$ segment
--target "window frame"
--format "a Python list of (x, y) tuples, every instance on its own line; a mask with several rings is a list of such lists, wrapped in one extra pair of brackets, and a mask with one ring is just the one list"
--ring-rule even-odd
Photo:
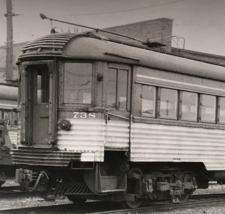
[[(123, 111), (127, 112), (130, 111), (130, 103), (131, 85), (131, 67), (128, 65), (119, 64), (113, 63), (108, 63), (108, 65), (106, 71), (108, 73), (110, 69), (115, 69), (116, 71), (116, 82), (117, 80), (116, 89), (116, 107), (110, 109), (113, 109), (117, 111)], [(119, 87), (118, 81), (119, 71), (122, 70), (127, 71), (127, 89), (126, 100), (127, 98), (126, 105), (126, 109), (119, 109), (118, 105), (119, 101), (118, 87)], [(106, 91), (105, 100), (107, 109), (107, 99), (108, 91)], [(107, 86), (108, 77), (107, 73), (106, 75), (106, 78), (103, 78), (107, 81), (105, 83)]]
[[(58, 94), (59, 94), (59, 103), (60, 107), (66, 107), (64, 108), (71, 107), (91, 107), (95, 105), (95, 83), (95, 78), (96, 66), (96, 62), (92, 61), (82, 61), (69, 60), (65, 61), (59, 61), (61, 62), (59, 68), (59, 76), (60, 74), (59, 81), (59, 86), (60, 84), (59, 90), (60, 90)], [(65, 64), (68, 63), (84, 63), (91, 64), (92, 66), (92, 77), (91, 94), (91, 103), (64, 103), (64, 94), (65, 76)]]
[(216, 117), (218, 118), (216, 118), (217, 122), (216, 120), (217, 124), (224, 125), (225, 125), (225, 120), (224, 122), (220, 122), (220, 114), (221, 104), (221, 100), (222, 98), (225, 99), (225, 97), (219, 96), (217, 98), (218, 102), (217, 107), (217, 113)]
[[(178, 101), (179, 103), (179, 116), (178, 120), (184, 121), (197, 122), (198, 122), (199, 108), (199, 93), (195, 92), (187, 91), (177, 90), (180, 92), (180, 96)], [(196, 94), (196, 104), (197, 102), (196, 111), (196, 119), (187, 119), (189, 118), (182, 119), (182, 107), (183, 99), (182, 101), (183, 95), (183, 93), (189, 93)]]
[[(139, 94), (135, 93), (135, 102), (137, 102), (138, 103), (134, 105), (138, 107), (139, 108), (135, 109), (135, 114), (138, 114), (141, 120), (146, 119), (145, 122), (149, 121), (149, 123), (160, 124), (171, 124), (179, 126), (199, 127), (205, 128), (206, 127), (214, 128), (216, 127), (220, 129), (225, 129), (225, 119), (224, 122), (220, 122), (220, 111), (221, 99), (225, 99), (225, 96), (216, 94), (209, 94), (201, 92), (191, 91), (173, 88), (171, 87), (167, 87), (161, 86), (145, 83), (134, 83), (138, 85), (136, 86), (135, 86), (138, 93)], [(177, 105), (176, 116), (172, 117), (168, 116), (169, 117), (160, 115), (160, 111), (161, 93), (162, 89), (172, 90), (176, 91), (177, 101), (176, 99)], [(143, 115), (142, 112), (142, 99), (143, 87), (146, 86), (151, 86), (155, 88), (155, 100), (156, 98), (155, 104), (156, 112), (155, 116), (147, 115)], [(182, 119), (182, 96), (184, 92), (196, 94), (196, 100), (197, 106), (196, 111), (196, 116), (195, 120), (191, 119)], [(202, 97), (205, 96), (209, 96), (214, 98), (214, 102), (215, 106), (214, 113), (215, 117), (214, 121), (210, 121), (202, 120)]]
[[(206, 94), (203, 93), (199, 93), (199, 113), (198, 111), (199, 115), (199, 122), (202, 123), (217, 124), (218, 124), (217, 121), (217, 114), (218, 110), (217, 97), (219, 96)], [(202, 97), (204, 96), (211, 96), (215, 98), (215, 109), (214, 114), (215, 112), (214, 121), (210, 122), (211, 121), (202, 120)]]
[[(162, 119), (177, 120), (178, 120), (179, 104), (178, 106), (179, 96), (179, 90), (171, 88), (159, 87), (158, 86), (157, 101), (157, 118)], [(161, 116), (160, 113), (160, 107), (161, 97), (161, 93), (162, 89), (171, 90), (176, 91), (176, 110), (175, 115), (174, 117), (168, 116)]]
[[(150, 85), (145, 84), (141, 84), (141, 110), (140, 108), (141, 117), (152, 118), (156, 118), (157, 114), (157, 98), (158, 100), (157, 95), (158, 95), (157, 93), (158, 87)], [(142, 108), (143, 92), (143, 87), (153, 87), (154, 89), (154, 111), (152, 115), (148, 114), (150, 115), (144, 115), (143, 111), (142, 113)]]

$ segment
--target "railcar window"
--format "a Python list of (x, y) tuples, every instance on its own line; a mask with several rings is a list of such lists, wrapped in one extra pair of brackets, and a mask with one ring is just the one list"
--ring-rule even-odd
[(177, 117), (177, 104), (178, 94), (177, 90), (161, 88), (160, 90), (159, 105), (160, 106), (159, 113), (160, 118), (165, 118), (176, 119)]
[(4, 120), (7, 121), (7, 125), (11, 125), (11, 121), (10, 112), (6, 112), (5, 110), (4, 115)]
[(12, 127), (13, 126), (17, 126), (18, 124), (19, 117), (19, 113), (10, 111), (11, 110), (0, 110), (0, 120), (4, 120), (7, 121), (7, 125)]
[(116, 85), (117, 79), (117, 70), (115, 69), (109, 69), (107, 76), (108, 76), (107, 87), (107, 107), (112, 108), (116, 108), (116, 99), (117, 83)]
[(48, 103), (49, 101), (49, 74), (48, 70), (42, 69), (43, 70), (39, 70), (37, 76), (37, 103)]
[(181, 105), (181, 115), (180, 119), (182, 120), (186, 120), (197, 121), (197, 113), (198, 99), (198, 95), (196, 93), (186, 92), (181, 92), (181, 101), (180, 99)]
[(71, 104), (91, 104), (92, 102), (92, 64), (90, 63), (65, 63), (64, 72), (64, 103)]
[(219, 99), (219, 113), (218, 111), (219, 115), (219, 123), (224, 124), (225, 124), (225, 98), (221, 97)]
[(152, 86), (142, 85), (142, 107), (141, 112), (143, 116), (147, 116), (154, 117), (155, 115), (155, 110), (156, 92), (156, 88)]
[(127, 103), (128, 83), (128, 71), (126, 70), (113, 69), (109, 69), (108, 71), (107, 78), (107, 107), (111, 108), (115, 108), (120, 110), (124, 110), (127, 109)]
[(127, 96), (128, 80), (128, 71), (126, 70), (119, 70), (118, 73), (118, 108), (121, 109), (126, 109), (127, 107)]
[(201, 95), (200, 110), (200, 117), (202, 122), (210, 122), (215, 123), (216, 117), (216, 98), (215, 96), (207, 95)]
[(18, 124), (18, 117), (19, 117), (18, 113), (14, 112), (12, 112), (13, 116), (13, 125), (17, 126)]

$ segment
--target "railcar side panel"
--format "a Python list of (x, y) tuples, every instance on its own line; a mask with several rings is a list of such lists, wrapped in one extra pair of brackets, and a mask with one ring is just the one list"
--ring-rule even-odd
[(225, 135), (224, 130), (219, 130), (196, 128), (185, 127), (177, 126), (169, 126), (153, 124), (139, 123), (142, 121), (132, 124), (132, 132), (131, 155), (131, 161), (140, 162), (202, 162), (206, 166), (207, 170), (224, 170), (225, 155), (225, 148), (224, 143)]
[[(225, 138), (225, 132), (224, 119), (225, 107), (223, 104), (225, 97), (225, 83), (218, 81), (168, 72), (147, 68), (140, 67), (136, 66), (134, 76), (134, 100), (133, 104), (134, 108), (134, 119), (131, 125), (131, 135), (130, 160), (136, 162), (200, 162), (204, 164), (207, 170), (224, 170)], [(189, 96), (188, 101), (185, 96)]]
[(120, 121), (116, 120), (116, 117), (113, 121), (113, 117), (111, 115), (112, 120), (109, 120), (107, 124), (105, 124), (105, 134), (106, 138), (105, 145), (105, 150), (109, 150), (128, 151), (129, 149), (129, 123), (126, 121)]

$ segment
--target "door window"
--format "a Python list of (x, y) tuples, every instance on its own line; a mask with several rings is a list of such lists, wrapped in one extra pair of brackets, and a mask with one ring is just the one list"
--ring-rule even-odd
[(37, 76), (37, 103), (39, 104), (44, 103), (48, 103), (49, 101), (49, 74), (48, 70), (44, 69), (40, 69), (39, 71), (38, 69)]
[(127, 109), (128, 85), (128, 70), (118, 69), (109, 69), (108, 71), (107, 78), (108, 76), (107, 85), (107, 107), (110, 108), (114, 108), (120, 110), (125, 110)]

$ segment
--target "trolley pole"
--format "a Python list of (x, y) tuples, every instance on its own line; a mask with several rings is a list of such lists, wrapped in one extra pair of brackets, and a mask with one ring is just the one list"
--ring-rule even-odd
[(5, 16), (7, 20), (7, 33), (6, 50), (7, 54), (6, 55), (6, 83), (12, 84), (11, 83), (12, 78), (13, 80), (13, 34), (12, 19), (14, 15), (12, 12), (12, 0), (6, 0), (6, 11), (7, 9)]

